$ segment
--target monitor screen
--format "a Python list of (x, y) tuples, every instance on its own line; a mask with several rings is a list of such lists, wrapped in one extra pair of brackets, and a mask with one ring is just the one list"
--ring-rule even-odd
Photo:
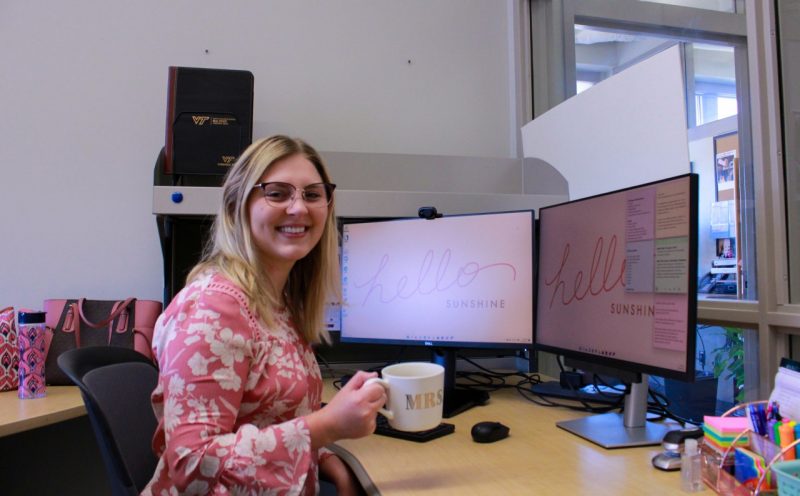
[(487, 392), (457, 389), (455, 384), (456, 348), (524, 348), (532, 346), (534, 318), (534, 279), (535, 219), (533, 210), (450, 216), (433, 219), (397, 219), (344, 224), (342, 228), (342, 275), (341, 342), (352, 342), (429, 346), (432, 351), (432, 360), (445, 367), (445, 381), (443, 415), (447, 418), (488, 400)]
[(535, 337), (536, 348), (583, 361), (643, 374), (652, 374), (687, 381), (694, 381), (697, 290), (697, 175), (690, 174), (540, 209), (537, 317)]
[(531, 345), (533, 338), (534, 211), (511, 212), (452, 216), (435, 219), (405, 219), (348, 224), (342, 227), (342, 341), (454, 347), (523, 347)]

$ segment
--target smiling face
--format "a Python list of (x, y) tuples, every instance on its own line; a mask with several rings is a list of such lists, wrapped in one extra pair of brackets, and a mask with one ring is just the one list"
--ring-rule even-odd
[(266, 201), (261, 190), (257, 188), (252, 191), (248, 203), (252, 239), (266, 271), (277, 288), (282, 288), (294, 263), (307, 255), (316, 245), (322, 237), (328, 212), (329, 206), (309, 206), (303, 199), (299, 190), (323, 180), (312, 163), (303, 155), (295, 154), (273, 163), (262, 176), (258, 182), (281, 182), (290, 184), (299, 189), (290, 205), (283, 207), (275, 207)]

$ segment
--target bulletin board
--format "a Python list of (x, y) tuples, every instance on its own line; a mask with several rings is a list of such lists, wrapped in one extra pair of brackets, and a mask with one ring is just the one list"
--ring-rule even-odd
[(739, 154), (738, 133), (732, 133), (720, 136), (714, 138), (715, 168), (715, 177), (716, 197), (717, 201), (734, 200), (737, 198), (737, 186)]
[[(737, 295), (741, 298), (743, 294), (742, 257), (740, 246), (741, 218), (738, 197), (738, 176), (740, 160), (738, 133), (735, 132), (714, 137), (715, 179), (716, 198), (718, 202), (729, 201), (733, 206), (733, 212), (735, 220), (735, 229), (733, 235), (733, 246), (735, 251), (734, 255), (737, 261), (736, 268)], [(718, 256), (722, 250), (724, 256), (724, 251), (731, 248), (726, 244), (718, 248)]]

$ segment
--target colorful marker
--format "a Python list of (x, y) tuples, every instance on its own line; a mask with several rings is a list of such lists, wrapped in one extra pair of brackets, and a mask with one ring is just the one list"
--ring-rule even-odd
[[(779, 442), (782, 450), (787, 447), (795, 440), (795, 430), (790, 423), (786, 422), (787, 423), (780, 423), (778, 428), (779, 430)], [(796, 459), (795, 450), (789, 449), (783, 456), (783, 460), (792, 460)]]

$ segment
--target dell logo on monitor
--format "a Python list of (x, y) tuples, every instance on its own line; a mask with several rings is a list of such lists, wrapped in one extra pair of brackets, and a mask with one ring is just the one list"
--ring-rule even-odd
[(425, 341), (424, 344), (426, 346), (433, 346), (433, 342), (429, 341)]

